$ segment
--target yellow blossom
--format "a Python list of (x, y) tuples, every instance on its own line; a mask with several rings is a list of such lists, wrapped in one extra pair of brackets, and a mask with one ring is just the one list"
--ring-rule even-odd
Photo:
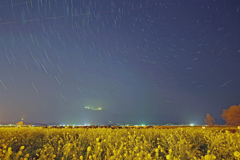
[(91, 147), (90, 146), (87, 148), (87, 152), (90, 152), (91, 151)]
[(234, 155), (235, 157), (240, 158), (240, 152), (236, 151), (235, 150)]

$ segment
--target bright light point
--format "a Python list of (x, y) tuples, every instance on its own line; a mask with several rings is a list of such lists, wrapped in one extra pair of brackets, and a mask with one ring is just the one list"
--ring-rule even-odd
[(98, 110), (102, 110), (102, 108), (98, 107), (100, 108), (97, 108), (85, 107), (85, 109), (96, 111)]
[(145, 126), (145, 124), (140, 125), (143, 126)]
[(190, 126), (194, 126), (196, 124), (190, 124)]

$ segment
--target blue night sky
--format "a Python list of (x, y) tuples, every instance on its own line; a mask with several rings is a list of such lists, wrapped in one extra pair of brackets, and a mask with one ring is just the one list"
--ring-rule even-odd
[(107, 124), (110, 120), (114, 123), (153, 124), (164, 124), (169, 123), (180, 124), (187, 123), (204, 124), (204, 119), (207, 113), (211, 114), (219, 124), (225, 123), (221, 118), (222, 110), (240, 104), (240, 5), (239, 0), (29, 0), (6, 0), (0, 2), (0, 123), (7, 122), (15, 123), (23, 118), (27, 122), (49, 123), (60, 124), (64, 123), (73, 124)]

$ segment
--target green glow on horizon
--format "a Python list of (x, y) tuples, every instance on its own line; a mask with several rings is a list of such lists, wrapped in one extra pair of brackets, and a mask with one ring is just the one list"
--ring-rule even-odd
[(85, 109), (96, 111), (98, 110), (99, 111), (103, 109), (101, 107), (97, 108), (93, 108), (89, 107), (86, 106)]

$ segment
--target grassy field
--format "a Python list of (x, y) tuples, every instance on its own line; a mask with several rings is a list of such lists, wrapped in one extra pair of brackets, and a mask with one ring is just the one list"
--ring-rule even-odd
[(235, 127), (230, 128), (218, 127), (207, 128), (197, 127), (172, 128), (160, 127), (150, 128), (146, 129), (142, 128), (124, 128), (120, 129), (102, 128), (61, 128), (63, 129), (53, 128), (49, 129), (40, 127), (13, 127), (11, 128), (0, 128), (0, 160), (4, 159), (8, 160), (12, 159), (16, 160), (21, 159), (26, 160), (30, 159), (50, 160), (54, 159), (61, 160), (75, 160), (77, 159), (84, 160), (88, 159), (93, 160), (97, 159), (114, 160), (122, 159), (130, 160), (134, 159), (139, 160), (159, 160), (166, 159), (179, 160), (177, 159), (185, 160), (192, 159), (209, 160), (213, 159), (222, 160), (222, 159), (229, 160), (240, 159), (240, 131)]

